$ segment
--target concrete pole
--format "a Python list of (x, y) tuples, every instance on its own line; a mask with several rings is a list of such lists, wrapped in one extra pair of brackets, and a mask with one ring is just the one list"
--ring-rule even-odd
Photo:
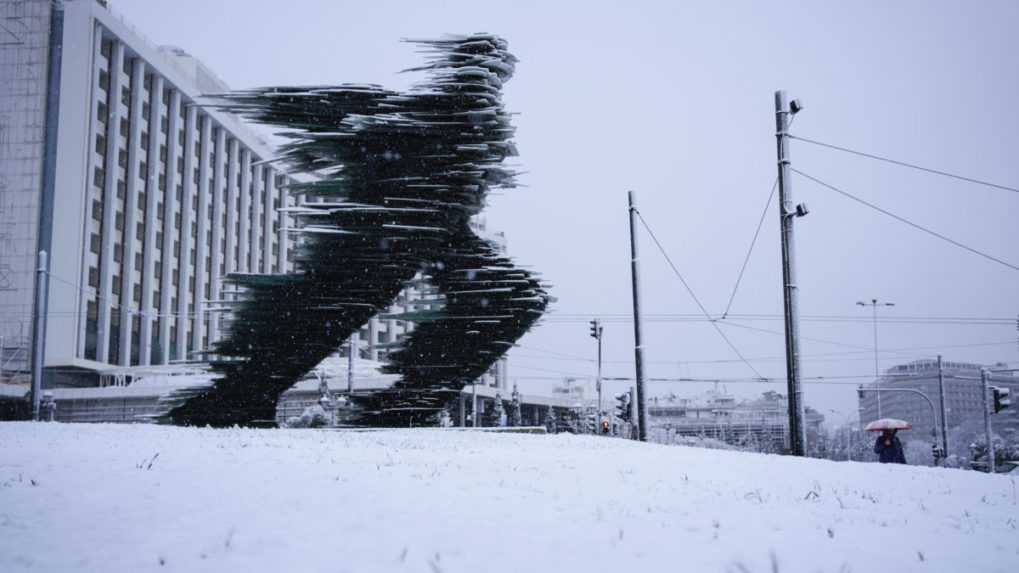
[(459, 427), (466, 427), (466, 415), (465, 411), (466, 409), (465, 404), (466, 400), (464, 394), (463, 389), (461, 389), (458, 395), (458, 407)]
[(942, 365), (942, 357), (939, 353), (937, 357), (939, 393), (940, 403), (941, 425), (943, 456), (947, 458), (948, 454), (947, 423), (947, 411), (945, 397), (945, 389)]
[(988, 382), (989, 374), (987, 368), (981, 368), (981, 385), (982, 389), (985, 432), (987, 443), (988, 469), (991, 474), (995, 473), (996, 469), (995, 464), (995, 454), (992, 436), (992, 428), (990, 416), (991, 402), (989, 395), (990, 391)]
[(47, 252), (43, 250), (38, 252), (38, 262), (35, 301), (35, 324), (33, 330), (32, 367), (31, 400), (32, 420), (40, 421), (40, 405), (42, 394), (42, 380), (44, 363), (46, 326), (46, 317), (48, 305), (48, 269)]
[[(872, 321), (873, 329), (874, 351), (875, 382), (879, 382), (880, 378), (878, 340), (877, 316), (876, 312), (877, 304), (877, 299), (872, 299)], [(881, 395), (879, 391), (877, 398), (877, 403), (878, 419), (882, 418), (882, 412)]]
[(603, 415), (603, 392), (602, 369), (602, 335), (603, 329), (599, 321), (596, 326), (597, 336), (597, 384), (599, 425), (601, 422), (601, 418)]
[(786, 93), (782, 90), (775, 92), (776, 131), (778, 166), (778, 190), (779, 194), (782, 262), (788, 405), (790, 440), (790, 454), (798, 456), (805, 456), (805, 428), (803, 423), (804, 415), (800, 377), (798, 339), (798, 313), (797, 300), (798, 292), (795, 273), (793, 221), (797, 213), (793, 203), (789, 170), (790, 166), (788, 147), (788, 127), (791, 114), (787, 101)]
[(478, 407), (477, 386), (476, 382), (472, 384), (472, 406), (471, 410), (472, 422), (472, 427), (480, 427), (478, 411)]
[[(636, 405), (635, 388), (631, 387), (629, 391), (630, 397), (629, 403), (630, 409), (630, 415), (631, 425), (635, 424), (636, 418)], [(637, 436), (631, 435), (631, 439), (637, 438)], [(639, 437), (639, 431), (638, 434)]]
[(643, 354), (640, 312), (639, 267), (638, 247), (636, 237), (636, 221), (637, 211), (634, 192), (628, 192), (630, 232), (632, 289), (634, 324), (634, 342), (636, 377), (636, 402), (638, 433), (638, 440), (647, 442), (647, 414), (645, 384), (645, 377), (643, 367)]
[(354, 332), (349, 339), (348, 354), (347, 394), (349, 395), (353, 392), (354, 380), (354, 374), (356, 358), (358, 352), (359, 332)]

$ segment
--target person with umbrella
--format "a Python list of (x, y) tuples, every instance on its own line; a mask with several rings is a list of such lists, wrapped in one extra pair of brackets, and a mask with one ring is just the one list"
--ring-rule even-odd
[(878, 456), (881, 463), (893, 463), (906, 464), (903, 447), (896, 434), (899, 429), (908, 429), (912, 426), (907, 422), (887, 418), (869, 423), (865, 429), (869, 431), (880, 431), (882, 432), (875, 442), (874, 451)]

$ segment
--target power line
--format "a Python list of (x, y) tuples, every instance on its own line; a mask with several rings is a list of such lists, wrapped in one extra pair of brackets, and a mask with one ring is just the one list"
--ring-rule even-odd
[[(1016, 343), (1013, 339), (1004, 341), (953, 345), (903, 347), (878, 350), (880, 354), (899, 354), (903, 359), (911, 357), (922, 358), (929, 356), (918, 352), (909, 354), (903, 354), (907, 351), (938, 350), (970, 348), (1012, 345)], [(812, 362), (867, 361), (873, 360), (870, 356), (854, 357), (860, 354), (871, 354), (873, 349), (851, 351), (802, 354), (801, 359)], [(593, 363), (594, 359), (568, 355), (542, 356), (535, 355), (513, 354), (513, 359), (586, 362)], [(737, 359), (716, 359), (714, 360), (669, 360), (645, 361), (649, 364), (671, 365), (684, 364), (726, 364), (742, 362)], [(777, 361), (784, 360), (785, 356), (774, 355), (774, 356), (747, 357), (750, 362)], [(602, 360), (606, 364), (632, 364), (633, 360)]]
[(728, 315), (748, 264), (766, 216), (778, 186), (778, 180), (776, 177), (764, 209), (762, 212), (750, 245), (740, 270), (735, 284), (724, 312), (721, 317), (723, 320)]
[(634, 209), (637, 216), (664, 257), (691, 297), (700, 309), (703, 314), (718, 333), (734, 352), (758, 378), (764, 378), (750, 362), (746, 360), (739, 350), (711, 317), (707, 310), (697, 297), (667, 253), (639, 211)]
[(790, 134), (789, 138), (820, 146), (868, 158), (896, 165), (914, 169), (963, 181), (998, 189), (1019, 193), (1019, 188), (999, 184), (960, 175), (936, 169), (921, 166), (873, 154), (859, 151)]
[[(909, 315), (907, 316), (885, 316), (877, 318), (880, 323), (899, 324), (932, 324), (1013, 325), (1016, 319), (1012, 317), (971, 317), (920, 315)], [(586, 313), (553, 314), (542, 320), (552, 323), (588, 322), (592, 318), (601, 318), (605, 322), (632, 322), (632, 315), (620, 313), (590, 312)], [(722, 315), (706, 317), (702, 314), (674, 313), (649, 313), (641, 317), (651, 322), (700, 322), (722, 320)], [(871, 323), (873, 318), (857, 315), (801, 315), (801, 321), (806, 322), (833, 323)], [(757, 314), (730, 314), (725, 318), (746, 321), (768, 321), (783, 320), (783, 316), (778, 314), (755, 313)]]
[(884, 209), (876, 205), (794, 168), (790, 167), (792, 171), (822, 186), (895, 219), (912, 227), (936, 237), (955, 246), (992, 261), (1017, 271), (1019, 271), (1019, 266), (1014, 265), (1003, 260), (966, 245), (930, 229), (902, 217)]

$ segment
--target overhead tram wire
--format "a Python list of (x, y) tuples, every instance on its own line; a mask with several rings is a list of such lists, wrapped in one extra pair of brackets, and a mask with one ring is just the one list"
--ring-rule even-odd
[(671, 268), (706, 318), (721, 337), (746, 366), (760, 379), (766, 379), (743, 355), (718, 325), (716, 321), (711, 318), (710, 314), (703, 305), (671, 259), (642, 215), (639, 210), (634, 209), (637, 216), (659, 250)]
[(963, 181), (1002, 190), (1019, 193), (1019, 188), (990, 182), (918, 165), (844, 147), (790, 134), (789, 138), (819, 146), (844, 152), (871, 159), (921, 171)]
[[(896, 354), (905, 358), (912, 356), (921, 359), (930, 356), (919, 352), (923, 350), (940, 351), (950, 349), (972, 348), (1011, 345), (1015, 344), (1015, 340), (1004, 340), (1004, 341), (949, 345), (924, 346), (889, 348), (880, 350), (880, 354)], [(839, 361), (872, 360), (872, 356), (863, 356), (857, 357), (853, 355), (873, 354), (873, 348), (848, 351), (801, 354), (801, 359), (813, 361)], [(583, 362), (594, 363), (594, 359), (576, 356), (553, 353), (555, 355), (547, 356), (515, 354), (513, 359), (564, 361)], [(674, 365), (678, 363), (687, 364), (726, 364), (742, 362), (737, 359), (716, 359), (712, 360), (660, 360), (644, 361), (649, 364)], [(753, 362), (766, 361), (780, 361), (785, 359), (784, 355), (749, 357), (746, 359)], [(633, 360), (602, 360), (606, 364), (633, 364)]]
[[(1015, 324), (1015, 317), (1000, 317), (913, 315), (905, 316), (887, 316), (878, 318), (879, 323), (898, 324), (941, 324), (964, 325), (984, 325), (988, 326), (1001, 325), (1011, 326)], [(552, 324), (561, 323), (582, 323), (596, 317), (601, 318), (604, 322), (623, 323), (632, 322), (632, 315), (615, 313), (591, 312), (589, 313), (557, 314), (544, 321)], [(703, 314), (685, 314), (649, 313), (641, 317), (648, 322), (702, 322), (723, 319), (720, 315), (705, 318)], [(800, 315), (801, 322), (836, 323), (870, 323), (873, 319), (856, 315)], [(728, 314), (727, 319), (747, 321), (772, 321), (783, 320), (783, 315), (758, 313), (756, 314)]]
[(978, 250), (930, 229), (884, 209), (863, 199), (790, 166), (790, 170), (822, 186), (890, 217), (960, 248), (1014, 270), (1019, 271), (1019, 266), (1013, 264)]
[(754, 248), (767, 214), (769, 210), (778, 186), (778, 178), (776, 177), (764, 209), (761, 215), (751, 242), (743, 262), (733, 289), (724, 312), (722, 314), (721, 319), (725, 319), (733, 303), (752, 254)]

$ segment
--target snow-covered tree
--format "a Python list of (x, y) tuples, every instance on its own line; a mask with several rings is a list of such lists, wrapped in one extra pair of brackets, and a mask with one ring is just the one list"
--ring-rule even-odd
[(492, 408), (489, 413), (489, 426), (500, 427), (505, 425), (506, 417), (505, 410), (502, 401), (501, 395), (497, 393), (494, 399)]
[(546, 429), (549, 433), (557, 433), (557, 420), (555, 412), (553, 406), (548, 406), (545, 415), (543, 422)]
[(520, 395), (514, 385), (510, 409), (510, 426), (519, 427), (523, 425), (521, 405)]

